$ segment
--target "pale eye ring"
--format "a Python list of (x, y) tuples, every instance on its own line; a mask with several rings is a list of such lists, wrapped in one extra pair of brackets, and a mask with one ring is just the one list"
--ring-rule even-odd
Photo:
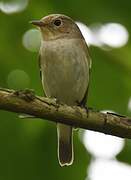
[(54, 22), (55, 27), (56, 26), (60, 26), (62, 23), (62, 22), (60, 19), (56, 19)]

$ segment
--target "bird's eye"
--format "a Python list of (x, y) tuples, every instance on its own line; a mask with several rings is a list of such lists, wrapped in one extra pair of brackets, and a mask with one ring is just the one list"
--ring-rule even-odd
[(54, 21), (54, 25), (56, 26), (60, 26), (62, 22), (60, 21), (62, 20), (58, 19)]

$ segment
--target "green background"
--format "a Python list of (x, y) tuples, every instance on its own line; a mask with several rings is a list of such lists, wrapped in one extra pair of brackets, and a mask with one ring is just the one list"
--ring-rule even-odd
[[(30, 0), (28, 6), (24, 11), (8, 15), (0, 11), (0, 86), (3, 87), (19, 89), (28, 88), (34, 89), (38, 95), (42, 95), (42, 88), (39, 75), (38, 58), (38, 53), (33, 53), (25, 49), (22, 43), (23, 34), (32, 27), (28, 22), (33, 19), (39, 19), (44, 16), (53, 13), (62, 13), (71, 17), (75, 20), (80, 21), (88, 25), (95, 23), (101, 23), (116, 22), (125, 26), (130, 34), (131, 32), (131, 1), (129, 0), (110, 1), (106, 0), (62, 0)], [(17, 114), (8, 112), (0, 111), (0, 180), (24, 180), (22, 179), (40, 180), (44, 179), (69, 180), (73, 179), (78, 180), (84, 180), (87, 174), (87, 169), (92, 157), (85, 148), (78, 137), (78, 133), (76, 131), (74, 137), (75, 160), (73, 165), (69, 167), (63, 168), (60, 167), (57, 160), (56, 124), (38, 119), (24, 120), (19, 119)], [(90, 46), (91, 57), (93, 62), (92, 65), (91, 83), (89, 93), (89, 98), (88, 103), (90, 107), (101, 110), (109, 109), (125, 115), (131, 116), (131, 112), (128, 109), (128, 102), (131, 95), (131, 42), (129, 38), (127, 45), (121, 48), (105, 51), (97, 47)], [(117, 157), (119, 160), (131, 164), (131, 159), (130, 155), (131, 147), (131, 141), (127, 139), (123, 150)], [(12, 79), (9, 73), (17, 69), (22, 70), (20, 75), (15, 74)], [(26, 78), (26, 73), (29, 78)]]

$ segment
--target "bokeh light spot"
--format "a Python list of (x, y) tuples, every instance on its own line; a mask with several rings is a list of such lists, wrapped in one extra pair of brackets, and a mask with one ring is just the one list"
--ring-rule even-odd
[(37, 52), (39, 49), (40, 48), (41, 36), (40, 32), (36, 29), (31, 29), (26, 32), (25, 33), (23, 36), (23, 41), (22, 39), (24, 47), (28, 50), (33, 52)]
[(116, 179), (121, 180), (130, 180), (131, 178), (131, 167), (130, 165), (119, 162), (116, 160), (110, 160), (100, 159), (96, 159), (98, 160), (94, 160), (91, 164), (88, 171), (89, 177), (87, 177), (87, 179), (94, 180), (112, 180)]
[(15, 89), (19, 89), (28, 88), (30, 83), (30, 79), (28, 75), (25, 71), (17, 69), (12, 71), (11, 71), (8, 76), (7, 80), (7, 84), (9, 88)]
[(90, 131), (85, 131), (84, 134), (83, 138), (83, 142), (88, 151), (95, 157), (109, 158), (113, 158), (114, 157), (123, 149), (124, 145), (124, 140), (121, 138), (115, 137), (110, 135), (106, 135), (101, 133)]
[(127, 30), (122, 24), (116, 23), (112, 23), (100, 24), (102, 23), (93, 24), (88, 27), (84, 24), (80, 22), (76, 22), (82, 33), (88, 45), (98, 46), (99, 47), (105, 50), (110, 50), (112, 48), (119, 48), (127, 44), (129, 38), (129, 34)]
[(99, 37), (103, 43), (109, 46), (116, 48), (124, 46), (128, 41), (129, 36), (128, 32), (125, 27), (121, 24), (117, 23), (106, 23), (108, 24), (104, 24), (100, 29), (99, 33)]
[(5, 13), (8, 14), (16, 13), (21, 11), (25, 10), (28, 4), (28, 0), (9, 0), (5, 2), (4, 1), (0, 1), (0, 10)]

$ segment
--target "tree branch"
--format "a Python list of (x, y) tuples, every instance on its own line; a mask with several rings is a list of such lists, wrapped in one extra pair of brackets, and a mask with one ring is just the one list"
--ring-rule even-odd
[(58, 104), (56, 100), (48, 98), (36, 96), (31, 90), (16, 91), (7, 89), (0, 88), (0, 109), (8, 111), (10, 111), (18, 113), (23, 113), (35, 116), (36, 117), (44, 119), (47, 119), (51, 121), (58, 122), (70, 125), (77, 127), (91, 130), (101, 132), (112, 135), (120, 137), (127, 138), (131, 139), (131, 118), (111, 113), (104, 113), (97, 111), (95, 111), (91, 109), (87, 110), (78, 106), (71, 107), (63, 104)]

